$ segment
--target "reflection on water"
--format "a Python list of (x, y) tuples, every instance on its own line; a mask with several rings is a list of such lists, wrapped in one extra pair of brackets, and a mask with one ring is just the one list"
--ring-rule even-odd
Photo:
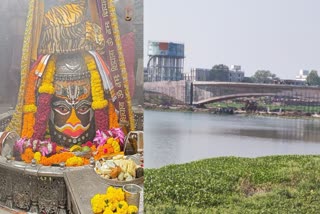
[(190, 162), (191, 161), (200, 159), (221, 156), (233, 156), (252, 157), (281, 154), (316, 154), (320, 153), (320, 120), (292, 119), (269, 117), (259, 117), (239, 115), (225, 116), (195, 113), (165, 112), (145, 111), (145, 166), (149, 168), (154, 168), (163, 166), (169, 164)]
[(317, 129), (312, 129), (311, 127), (315, 128), (314, 127), (314, 126), (307, 124), (301, 129), (296, 131), (294, 131), (285, 129), (283, 130), (279, 130), (257, 129), (253, 129), (249, 128), (245, 129), (240, 128), (239, 130), (235, 130), (235, 129), (227, 131), (224, 133), (227, 134), (239, 136), (244, 136), (260, 138), (269, 138), (276, 139), (289, 140), (288, 142), (292, 141), (291, 140), (295, 141), (297, 140), (301, 140), (305, 142), (317, 142), (317, 139), (319, 139), (319, 134), (315, 132), (317, 131), (315, 130), (320, 130), (318, 126)]
[(226, 130), (224, 133), (228, 135), (245, 136), (259, 138), (266, 138), (273, 139), (288, 140), (287, 142), (295, 141), (312, 142), (319, 142), (320, 132), (319, 134), (320, 128), (320, 123), (318, 119), (314, 120), (289, 119), (278, 118), (261, 118), (271, 122), (272, 127), (265, 127), (261, 128), (260, 126), (254, 128), (250, 127), (249, 128), (245, 127), (241, 127), (238, 129), (234, 129)]

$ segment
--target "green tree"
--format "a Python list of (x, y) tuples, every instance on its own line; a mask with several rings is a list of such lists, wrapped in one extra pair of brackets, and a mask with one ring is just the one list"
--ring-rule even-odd
[(214, 65), (212, 69), (211, 70), (210, 79), (216, 81), (228, 81), (229, 71), (229, 67), (225, 65), (221, 64), (217, 65)]
[(268, 70), (257, 70), (253, 76), (252, 77), (254, 80), (254, 82), (259, 83), (271, 83), (275, 80), (279, 80), (280, 79), (276, 76), (277, 75), (272, 73)]
[(320, 85), (320, 79), (316, 70), (312, 70), (308, 75), (306, 80), (308, 85)]
[(254, 83), (254, 79), (251, 77), (244, 77), (242, 81), (242, 82), (249, 83)]

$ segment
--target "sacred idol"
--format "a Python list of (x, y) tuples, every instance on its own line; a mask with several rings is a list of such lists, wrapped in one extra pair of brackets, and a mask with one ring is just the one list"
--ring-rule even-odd
[[(121, 194), (114, 202), (97, 211), (99, 192), (107, 186), (141, 185), (144, 181), (143, 170), (143, 110), (141, 106), (143, 101), (143, 81), (142, 0), (6, 0), (15, 10), (9, 17), (19, 16), (18, 9), (20, 4), (28, 2), (28, 8), (24, 7), (26, 23), (18, 26), (25, 26), (24, 33), (20, 38), (21, 46), (23, 41), (21, 60), (17, 56), (10, 60), (1, 60), (8, 62), (20, 62), (22, 66), (6, 66), (17, 68), (20, 78), (19, 89), (15, 110), (11, 109), (5, 122), (0, 117), (0, 214), (3, 206), (8, 210), (18, 209), (22, 213), (103, 213), (112, 210), (118, 213), (138, 213), (141, 202), (138, 197), (142, 188), (136, 188), (137, 204), (129, 204), (130, 200), (124, 198), (124, 191), (120, 188), (108, 189)], [(115, 196), (115, 194), (106, 190), (106, 194)], [(138, 69), (142, 75), (136, 78)], [(18, 43), (17, 37), (12, 37), (14, 41)], [(11, 55), (9, 51), (1, 55)], [(116, 209), (115, 203), (119, 204)]]
[[(89, 1), (83, 0), (67, 1), (35, 1), (30, 12), (25, 35), (23, 53), (21, 65), (21, 81), (17, 106), (11, 122), (6, 131), (16, 131), (28, 145), (39, 141), (50, 141), (67, 149), (76, 145), (80, 146), (88, 142), (93, 142), (98, 133), (107, 133), (112, 129), (121, 129), (122, 132), (127, 133), (134, 130), (134, 118), (131, 103), (131, 94), (133, 90), (131, 78), (134, 64), (132, 58), (125, 57), (123, 53), (132, 52), (135, 46), (122, 47), (122, 40), (118, 24), (124, 21), (118, 21), (114, 4), (110, 1)], [(126, 61), (130, 61), (127, 66)]]

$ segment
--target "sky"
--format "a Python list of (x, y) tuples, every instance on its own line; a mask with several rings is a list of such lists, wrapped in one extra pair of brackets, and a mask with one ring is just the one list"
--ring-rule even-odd
[(144, 5), (144, 62), (146, 66), (148, 60), (147, 51), (147, 41), (158, 41), (184, 43), (185, 47), (185, 72), (189, 72), (191, 68), (212, 68), (215, 64), (240, 65), (246, 76), (251, 76), (258, 70), (269, 70), (280, 78), (293, 79), (298, 75), (300, 69), (310, 70), (314, 69), (320, 71), (320, 1), (316, 0), (145, 0)]

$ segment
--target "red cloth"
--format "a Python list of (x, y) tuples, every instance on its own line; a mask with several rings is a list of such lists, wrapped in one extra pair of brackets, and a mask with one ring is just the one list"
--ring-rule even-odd
[(129, 88), (131, 97), (133, 97), (134, 93), (135, 85), (135, 74), (134, 70), (135, 64), (135, 42), (134, 33), (132, 32), (126, 34), (121, 36), (122, 45), (123, 53), (125, 61), (128, 79), (129, 84)]

